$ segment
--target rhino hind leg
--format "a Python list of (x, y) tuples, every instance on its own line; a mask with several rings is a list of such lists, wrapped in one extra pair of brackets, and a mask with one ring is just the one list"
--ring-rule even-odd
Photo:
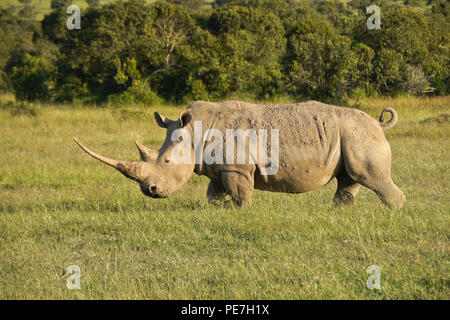
[(352, 179), (345, 171), (340, 174), (337, 177), (338, 184), (336, 192), (334, 196), (333, 201), (336, 206), (345, 205), (349, 205), (353, 203), (356, 196), (359, 190), (361, 185)]
[(350, 148), (347, 143), (343, 145), (345, 169), (351, 179), (372, 190), (376, 193), (382, 202), (390, 208), (394, 209), (398, 209), (402, 208), (405, 201), (405, 197), (401, 190), (395, 185), (391, 178), (391, 155), (389, 145), (386, 141), (370, 146), (365, 146), (357, 148)]
[(251, 182), (247, 176), (238, 172), (222, 172), (221, 176), (223, 185), (227, 194), (231, 196), (234, 203), (239, 206), (245, 206), (251, 204), (251, 196), (255, 185)]
[(402, 191), (397, 187), (390, 177), (388, 180), (383, 181), (377, 185), (372, 188), (379, 197), (383, 203), (392, 209), (399, 209), (403, 207), (405, 201), (405, 197)]

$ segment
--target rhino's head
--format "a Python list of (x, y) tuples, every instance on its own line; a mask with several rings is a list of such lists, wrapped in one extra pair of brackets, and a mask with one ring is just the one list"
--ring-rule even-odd
[[(93, 157), (118, 170), (127, 177), (138, 182), (143, 193), (148, 196), (155, 198), (166, 198), (184, 184), (192, 174), (194, 169), (194, 163), (180, 163), (177, 159), (173, 159), (174, 148), (179, 147), (182, 140), (177, 134), (177, 129), (185, 128), (190, 133), (187, 127), (192, 118), (188, 109), (180, 113), (179, 119), (175, 121), (169, 119), (155, 111), (155, 118), (159, 126), (167, 129), (167, 134), (164, 143), (159, 152), (146, 147), (138, 142), (136, 144), (139, 150), (142, 161), (136, 162), (132, 162), (115, 160), (104, 157), (90, 150), (83, 145), (74, 137), (75, 142), (86, 152)], [(189, 152), (193, 153), (193, 148), (185, 143), (180, 153)], [(173, 136), (178, 138), (174, 141)]]

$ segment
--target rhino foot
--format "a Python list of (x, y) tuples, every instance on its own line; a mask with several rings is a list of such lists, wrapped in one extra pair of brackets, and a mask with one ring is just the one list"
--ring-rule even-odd
[(224, 200), (227, 194), (224, 187), (223, 186), (220, 182), (215, 180), (211, 180), (208, 186), (207, 193), (207, 197), (210, 202), (220, 201)]
[(394, 183), (392, 179), (388, 179), (388, 180), (375, 187), (374, 190), (377, 194), (382, 202), (390, 208), (393, 209), (401, 209), (403, 206), (406, 199), (403, 193)]
[(343, 191), (337, 191), (333, 199), (333, 202), (336, 207), (344, 205), (350, 205), (354, 203), (354, 198), (355, 198), (351, 193)]
[(247, 175), (238, 172), (232, 171), (226, 171), (221, 174), (223, 186), (227, 194), (231, 195), (233, 201), (236, 205), (241, 207), (243, 206), (252, 205), (251, 196), (254, 188), (252, 183)]

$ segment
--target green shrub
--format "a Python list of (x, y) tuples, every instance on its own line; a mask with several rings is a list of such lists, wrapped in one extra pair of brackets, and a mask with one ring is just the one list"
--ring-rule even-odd
[(70, 75), (63, 79), (63, 83), (59, 87), (56, 94), (55, 101), (60, 102), (68, 101), (72, 102), (78, 100), (89, 97), (90, 96), (90, 92), (88, 88), (87, 83), (83, 83), (80, 79), (74, 76)]
[(442, 96), (448, 94), (450, 94), (450, 88), (447, 86), (445, 82), (440, 80), (433, 83), (433, 85), (435, 89), (435, 93)]
[[(107, 102), (111, 104), (157, 104), (163, 99), (177, 103), (193, 100), (223, 100), (233, 96), (259, 100), (273, 100), (285, 97), (300, 99), (316, 99), (338, 103), (350, 97), (405, 94), (420, 94), (431, 85), (439, 95), (448, 95), (450, 74), (450, 23), (448, 17), (449, 1), (435, 0), (426, 2), (431, 8), (410, 8), (420, 4), (424, 6), (426, 0), (402, 1), (369, 0), (334, 1), (262, 0), (224, 0), (212, 2), (212, 8), (207, 9), (198, 0), (177, 0), (148, 2), (143, 0), (113, 1), (89, 1), (89, 7), (83, 11), (82, 30), (68, 30), (65, 25), (67, 14), (62, 10), (70, 0), (56, 0), (51, 2), (53, 10), (39, 23), (27, 21), (12, 11), (0, 10), (0, 42), (8, 45), (0, 47), (0, 90), (13, 90), (19, 100)], [(381, 6), (381, 29), (368, 30), (366, 9), (371, 3)]]
[(150, 88), (145, 82), (135, 81), (132, 85), (123, 92), (118, 94), (113, 94), (108, 96), (108, 103), (114, 105), (147, 105), (149, 106), (161, 103), (161, 98), (153, 91)]
[(51, 100), (53, 92), (55, 88), (56, 82), (54, 77), (56, 72), (56, 68), (52, 61), (44, 56), (34, 56), (26, 52), (24, 55), (18, 57), (16, 63), (10, 67), (10, 75), (16, 96), (21, 100)]
[(16, 102), (11, 101), (4, 105), (2, 107), (9, 110), (12, 116), (19, 116), (23, 115), (26, 116), (35, 117), (41, 114), (41, 110), (40, 107), (35, 104), (26, 101), (22, 101)]

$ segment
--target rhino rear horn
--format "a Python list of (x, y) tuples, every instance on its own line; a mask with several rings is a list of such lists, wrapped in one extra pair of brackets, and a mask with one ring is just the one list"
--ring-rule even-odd
[(92, 151), (86, 147), (82, 144), (74, 137), (74, 141), (76, 142), (78, 146), (91, 156), (96, 159), (116, 169), (129, 178), (138, 182), (144, 181), (146, 177), (146, 173), (148, 164), (144, 162), (133, 162), (121, 161), (107, 158), (96, 153)]
[(158, 152), (147, 147), (137, 141), (135, 141), (137, 147), (140, 153), (141, 159), (146, 162), (155, 161), (158, 157)]

